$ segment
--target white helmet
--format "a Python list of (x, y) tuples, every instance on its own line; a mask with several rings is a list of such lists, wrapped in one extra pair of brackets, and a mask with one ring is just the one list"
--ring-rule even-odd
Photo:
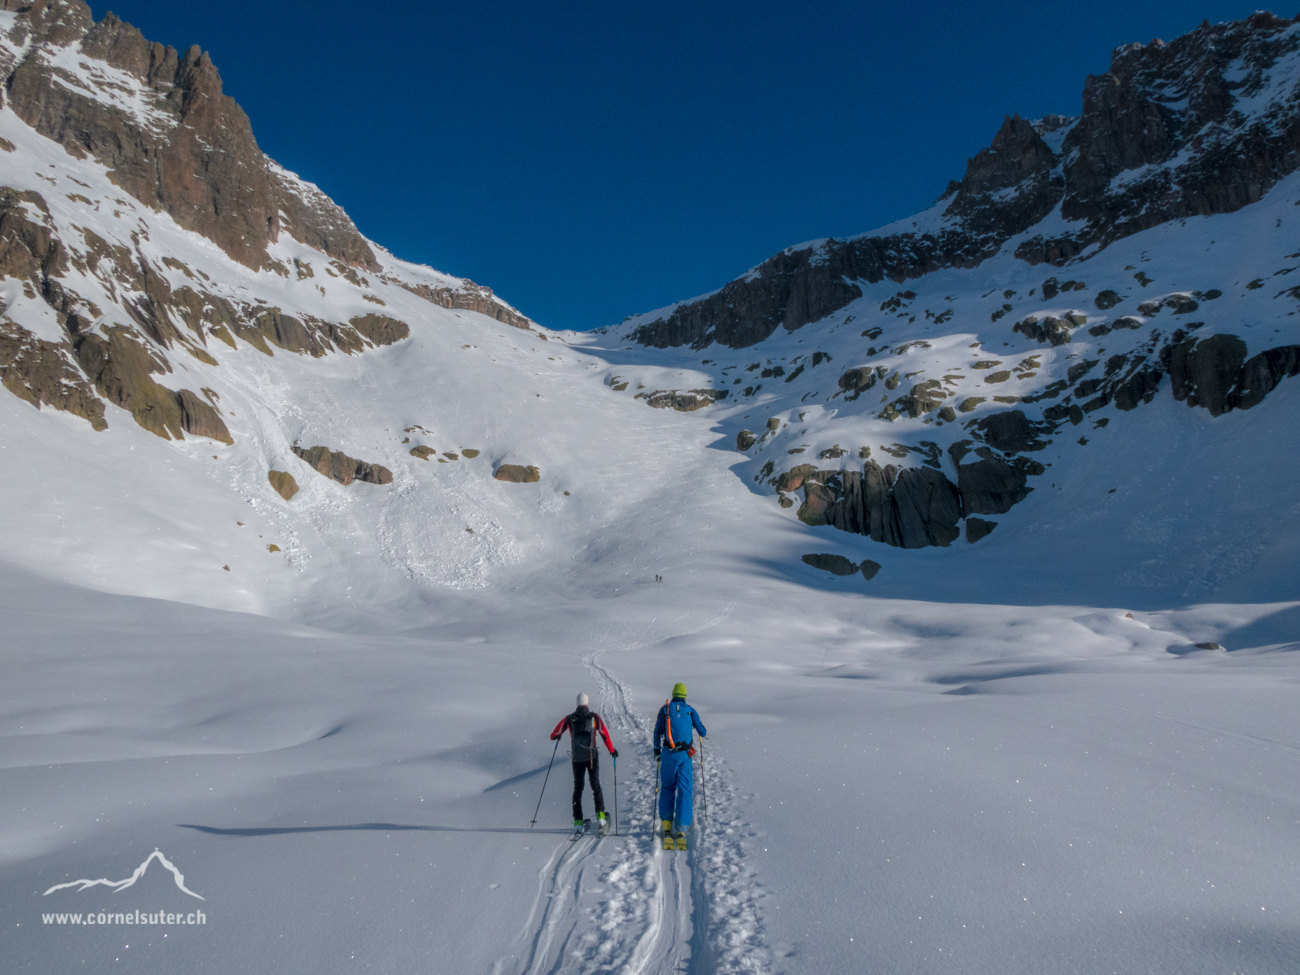
[(576, 704), (580, 707), (589, 705), (589, 699), (587, 694), (583, 693), (579, 693), (576, 698)]

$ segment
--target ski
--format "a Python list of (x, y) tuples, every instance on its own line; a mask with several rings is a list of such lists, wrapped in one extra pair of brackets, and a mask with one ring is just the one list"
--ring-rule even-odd
[(588, 833), (591, 828), (591, 820), (584, 820), (581, 826), (575, 826), (572, 831), (570, 838), (571, 842), (579, 839)]

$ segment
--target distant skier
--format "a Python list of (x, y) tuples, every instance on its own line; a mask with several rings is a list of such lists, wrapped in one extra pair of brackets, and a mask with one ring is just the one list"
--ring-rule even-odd
[(572, 808), (575, 831), (581, 831), (587, 826), (583, 816), (582, 799), (585, 778), (589, 778), (598, 822), (602, 832), (608, 832), (608, 823), (599, 776), (598, 749), (596, 733), (600, 734), (611, 756), (616, 759), (619, 753), (613, 746), (607, 727), (599, 715), (589, 709), (589, 697), (584, 693), (578, 693), (576, 710), (562, 719), (550, 735), (550, 740), (560, 739), (567, 729), (571, 737), (571, 755), (574, 777)]
[(686, 832), (693, 822), (693, 757), (696, 751), (692, 744), (692, 728), (705, 738), (707, 732), (694, 708), (686, 703), (687, 688), (682, 682), (673, 686), (671, 697), (659, 711), (653, 736), (654, 755), (660, 762), (659, 814), (662, 822), (664, 838), (663, 849), (686, 849)]

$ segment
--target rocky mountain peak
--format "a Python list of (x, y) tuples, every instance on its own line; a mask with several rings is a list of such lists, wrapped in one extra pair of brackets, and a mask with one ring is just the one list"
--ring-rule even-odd
[(168, 212), (177, 223), (212, 240), (236, 261), (256, 269), (267, 265), (267, 248), (282, 232), (350, 266), (378, 269), (375, 254), (345, 213), (319, 191), (276, 166), (258, 147), (249, 119), (235, 101), (223, 93), (220, 76), (209, 55), (196, 45), (181, 58), (175, 49), (147, 41), (138, 30), (110, 13), (97, 23), (83, 0), (2, 0), (0, 8), (17, 14), (7, 37), (0, 37), (0, 62), (9, 107), (26, 123), (76, 156), (91, 156), (110, 169), (116, 185), (150, 207)]
[(989, 148), (983, 150), (968, 161), (966, 173), (959, 185), (959, 192), (967, 195), (983, 193), (1014, 187), (1026, 178), (1050, 171), (1056, 162), (1054, 155), (1032, 124), (1017, 115), (1008, 115)]
[(792, 331), (837, 311), (863, 295), (862, 285), (918, 278), (944, 268), (973, 268), (1008, 247), (1023, 262), (1061, 267), (1131, 235), (1173, 220), (1235, 211), (1255, 201), (1300, 164), (1300, 103), (1295, 96), (1295, 74), (1300, 68), (1300, 21), (1260, 12), (1242, 21), (1202, 26), (1168, 43), (1129, 44), (1115, 49), (1109, 71), (1086, 78), (1079, 117), (1055, 115), (1033, 122), (1009, 114), (989, 146), (969, 160), (962, 180), (950, 182), (938, 205), (908, 221), (914, 229), (827, 241), (782, 252), (710, 296), (674, 305), (662, 314), (635, 317), (629, 337), (651, 346), (724, 344), (737, 349), (763, 341), (781, 326)]

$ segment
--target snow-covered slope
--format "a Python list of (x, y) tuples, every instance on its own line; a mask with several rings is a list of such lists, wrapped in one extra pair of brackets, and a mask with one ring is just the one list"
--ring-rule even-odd
[[(1291, 427), (1300, 392), (1282, 348), (1295, 345), (1295, 174), (1283, 174), (1248, 205), (1121, 234), (1057, 267), (1015, 255), (1064, 213), (1032, 221), (990, 247), (902, 279), (839, 275), (834, 309), (787, 329), (777, 320), (756, 345), (634, 342), (691, 302), (595, 335), (543, 329), (481, 286), (402, 261), (366, 239), (321, 191), (268, 161), (201, 50), (181, 56), (65, 0), (0, 13), (7, 97), (0, 111), (0, 533), (0, 826), (5, 971), (906, 972), (1291, 971), (1300, 900), (1285, 868), (1297, 858), (1296, 593), (1300, 505)], [(659, 702), (679, 679), (708, 724), (692, 848), (677, 855), (656, 848), (651, 730)], [(585, 689), (617, 742), (620, 836), (567, 841), (569, 764), (544, 737)], [(939, 230), (952, 199), (974, 199), (961, 227), (1012, 205), (987, 157), (916, 229)], [(1028, 198), (1050, 197), (1076, 123), (1057, 118), (1030, 130), (1050, 155), (1021, 155)], [(188, 895), (155, 860), (129, 889), (53, 887), (81, 880), (129, 878), (157, 846), (184, 876)], [(203, 925), (84, 923), (136, 910), (207, 913)], [(791, 268), (836, 258), (836, 241), (790, 249)], [(1295, 28), (1265, 18), (1253, 28), (1279, 51)], [(762, 267), (742, 281), (761, 289), (776, 280)], [(885, 490), (861, 500), (874, 464)], [(1028, 139), (1013, 120), (1001, 145)], [(611, 807), (615, 768), (602, 760)]]

